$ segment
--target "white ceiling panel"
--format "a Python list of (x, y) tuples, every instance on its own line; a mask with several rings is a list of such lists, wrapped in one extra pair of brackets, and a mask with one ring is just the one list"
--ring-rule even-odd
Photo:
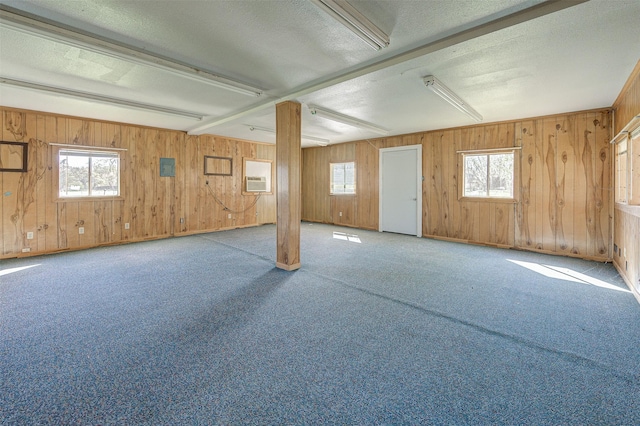
[[(350, 0), (350, 4), (390, 36), (390, 46), (377, 52), (309, 0), (159, 1), (107, 0), (25, 0), (0, 2), (4, 16), (0, 21), (0, 75), (5, 83), (0, 86), (0, 105), (187, 131), (196, 134), (208, 133), (272, 143), (276, 140), (272, 132), (250, 129), (248, 124), (269, 130), (275, 128), (275, 103), (289, 99), (312, 104), (389, 129), (391, 135), (473, 124), (473, 120), (426, 89), (421, 78), (433, 74), (490, 122), (611, 106), (638, 59), (640, 2), (636, 0), (547, 1), (537, 0)], [(205, 81), (101, 48), (93, 47), (92, 42), (121, 45), (198, 72), (211, 73), (264, 91), (261, 97), (252, 97), (211, 85)], [(335, 142), (380, 137), (376, 133), (310, 115), (305, 105), (303, 112), (303, 134)], [(89, 43), (79, 43), (49, 31), (14, 24), (16, 14), (79, 34)], [(9, 80), (94, 95), (85, 99), (15, 86)], [(127, 103), (197, 113), (203, 119), (183, 118), (123, 105)], [(534, 17), (535, 10), (544, 10), (543, 16)], [(316, 144), (303, 139), (303, 147)], [(548, 11), (560, 4), (563, 10)], [(105, 99), (116, 101), (109, 106)]]

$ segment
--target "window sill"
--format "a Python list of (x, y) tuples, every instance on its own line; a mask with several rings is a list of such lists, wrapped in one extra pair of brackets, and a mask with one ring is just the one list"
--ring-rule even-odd
[(123, 201), (125, 198), (122, 196), (103, 196), (97, 197), (74, 197), (58, 198), (53, 201), (59, 203), (74, 202), (78, 202), (99, 201)]
[(242, 190), (241, 195), (246, 196), (256, 196), (261, 195), (259, 196), (268, 195), (272, 195), (275, 194), (271, 191), (268, 192), (264, 191), (253, 191), (249, 192), (245, 191), (243, 191)]
[(328, 195), (333, 196), (354, 196), (357, 194), (355, 193), (331, 193)]
[(615, 209), (619, 210), (628, 214), (638, 217), (640, 217), (640, 205), (630, 205), (622, 203), (616, 203), (615, 205)]
[(479, 197), (460, 197), (457, 201), (476, 202), (499, 203), (514, 204), (518, 202), (516, 199), (510, 198), (501, 198)]

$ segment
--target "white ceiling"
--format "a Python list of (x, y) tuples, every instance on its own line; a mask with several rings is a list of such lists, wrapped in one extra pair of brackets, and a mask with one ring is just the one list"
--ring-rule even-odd
[[(44, 32), (20, 29), (5, 18), (0, 23), (0, 77), (138, 103), (197, 113), (205, 117), (199, 120), (18, 87), (11, 84), (0, 84), (0, 104), (5, 106), (187, 131), (193, 134), (207, 133), (272, 143), (276, 135), (251, 129), (247, 125), (275, 129), (275, 103), (290, 99), (332, 110), (389, 129), (390, 135), (473, 124), (473, 120), (428, 91), (421, 78), (433, 74), (485, 117), (484, 123), (611, 106), (638, 60), (640, 43), (640, 0), (560, 1), (564, 9), (536, 17), (518, 11), (559, 3), (531, 0), (350, 0), (351, 4), (390, 36), (390, 46), (377, 52), (309, 0), (160, 1), (106, 0), (22, 0), (0, 2), (5, 12), (24, 14), (99, 39), (121, 44), (262, 89), (260, 97), (250, 97), (145, 64)], [(303, 134), (339, 142), (377, 137), (376, 133), (313, 116), (303, 107)], [(509, 27), (512, 14), (525, 17)], [(316, 144), (303, 139), (303, 147)]]

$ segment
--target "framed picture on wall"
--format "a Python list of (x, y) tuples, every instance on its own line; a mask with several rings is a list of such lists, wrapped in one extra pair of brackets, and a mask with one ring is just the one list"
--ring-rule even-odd
[(232, 176), (232, 165), (233, 161), (232, 158), (227, 157), (209, 156), (204, 156), (204, 175)]
[(0, 171), (5, 172), (27, 172), (28, 156), (28, 144), (24, 142), (20, 142), (0, 141)]

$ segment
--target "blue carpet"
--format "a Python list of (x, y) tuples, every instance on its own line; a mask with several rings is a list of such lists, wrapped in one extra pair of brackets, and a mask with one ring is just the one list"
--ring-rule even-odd
[[(0, 265), (0, 424), (539, 424), (640, 424), (640, 410), (634, 408), (640, 389), (640, 307), (611, 265), (581, 260), (444, 242), (399, 235), (304, 223), (302, 227), (302, 268), (294, 273), (275, 269), (275, 226), (268, 226), (4, 261)], [(552, 273), (547, 276), (522, 265)]]

